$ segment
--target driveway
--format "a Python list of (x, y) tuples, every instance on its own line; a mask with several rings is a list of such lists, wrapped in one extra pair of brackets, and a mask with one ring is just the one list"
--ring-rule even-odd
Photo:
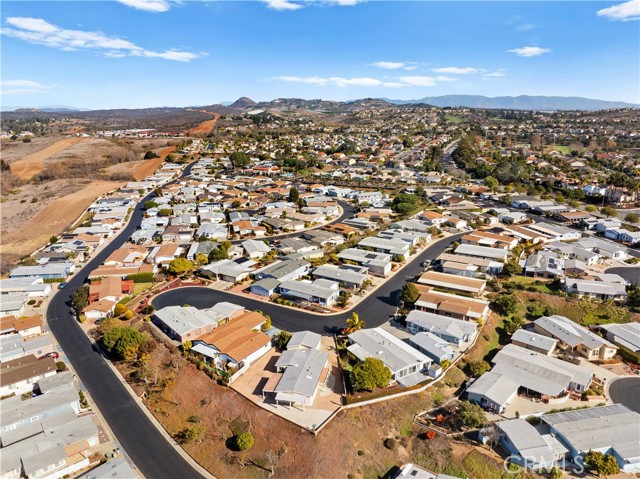
[(617, 379), (609, 384), (609, 396), (614, 403), (620, 403), (626, 406), (630, 409), (640, 414), (640, 377), (625, 377), (623, 378)]

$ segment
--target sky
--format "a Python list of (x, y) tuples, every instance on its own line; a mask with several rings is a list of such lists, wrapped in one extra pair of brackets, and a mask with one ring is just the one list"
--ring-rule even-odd
[(146, 0), (37, 2), (4, 0), (0, 18), (1, 66), (0, 100), (2, 107), (70, 106), (89, 109), (209, 105), (246, 96), (258, 101), (287, 97), (350, 100), (361, 98), (417, 99), (425, 97), (454, 94), (497, 96), (536, 95), (573, 96), (640, 103), (640, 1), (489, 1), (267, 0), (254, 1)]

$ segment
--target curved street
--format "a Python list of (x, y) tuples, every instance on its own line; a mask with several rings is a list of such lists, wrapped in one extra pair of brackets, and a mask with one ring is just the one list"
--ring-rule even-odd
[[(50, 301), (46, 313), (49, 328), (116, 437), (128, 455), (145, 477), (150, 479), (199, 478), (204, 477), (190, 465), (167, 440), (144, 413), (125, 387), (121, 379), (109, 366), (101, 354), (97, 352), (73, 316), (70, 307), (72, 293), (87, 281), (89, 273), (100, 265), (114, 251), (124, 245), (140, 224), (143, 217), (143, 202), (153, 198), (151, 193), (137, 204), (126, 227), (86, 264), (69, 279), (65, 288), (57, 291)], [(342, 216), (331, 223), (337, 223), (354, 214), (354, 208), (346, 202), (339, 201), (343, 211)], [(229, 300), (229, 293), (223, 299), (217, 300), (205, 294), (206, 300), (202, 303), (211, 305), (218, 301)], [(189, 294), (191, 305), (201, 304), (192, 297), (202, 296), (203, 290)], [(189, 175), (194, 162), (184, 169), (181, 178)], [(259, 303), (257, 307), (269, 314), (265, 303)], [(328, 327), (338, 323), (337, 318), (332, 316)], [(298, 316), (296, 312), (286, 310), (290, 317)], [(394, 307), (390, 306), (383, 312), (386, 316)], [(300, 233), (291, 233), (279, 237), (295, 236)], [(288, 322), (273, 321), (284, 327)], [(316, 330), (321, 329), (327, 331), (317, 322)], [(279, 309), (272, 317), (282, 315)], [(363, 314), (372, 315), (373, 311), (367, 310)], [(389, 317), (381, 315), (380, 322)], [(168, 296), (175, 299), (180, 300), (175, 296)], [(378, 295), (384, 294), (379, 290)]]
[(152, 304), (158, 309), (171, 306), (188, 304), (197, 308), (207, 308), (224, 301), (235, 303), (251, 310), (260, 310), (271, 317), (272, 323), (275, 327), (289, 331), (309, 330), (321, 334), (333, 334), (340, 328), (344, 327), (346, 319), (350, 317), (353, 311), (357, 312), (361, 319), (365, 321), (368, 327), (377, 327), (389, 320), (396, 310), (400, 291), (405, 282), (423, 271), (421, 264), (424, 260), (435, 259), (452, 243), (457, 240), (466, 233), (459, 233), (434, 243), (416, 257), (401, 270), (353, 308), (344, 313), (331, 315), (314, 314), (303, 310), (296, 310), (275, 304), (205, 287), (188, 287), (171, 290), (161, 294), (153, 299)]

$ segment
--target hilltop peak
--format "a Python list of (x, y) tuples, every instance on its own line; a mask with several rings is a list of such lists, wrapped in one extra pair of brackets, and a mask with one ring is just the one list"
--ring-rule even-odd
[(253, 108), (256, 104), (257, 103), (250, 98), (246, 97), (241, 97), (229, 106), (230, 108), (245, 109)]

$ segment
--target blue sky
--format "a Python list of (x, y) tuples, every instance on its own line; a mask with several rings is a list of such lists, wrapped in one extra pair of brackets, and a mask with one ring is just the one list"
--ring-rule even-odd
[(67, 105), (86, 108), (135, 108), (139, 107), (205, 105), (247, 96), (257, 100), (292, 97), (346, 100), (368, 97), (411, 99), (448, 94), (580, 96), (640, 103), (640, 0), (621, 2), (590, 1), (550, 2), (420, 2), (337, 0), (274, 0), (225, 2), (219, 1), (124, 0), (105, 2), (85, 1), (46, 2), (4, 1), (1, 18), (2, 106)]

